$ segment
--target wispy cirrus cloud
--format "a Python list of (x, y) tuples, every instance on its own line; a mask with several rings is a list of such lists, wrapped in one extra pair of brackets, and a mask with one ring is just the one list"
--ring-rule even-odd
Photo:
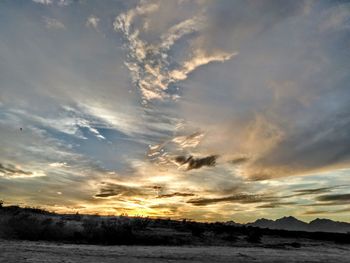
[(331, 187), (324, 187), (318, 188), (304, 189), (294, 190), (295, 195), (318, 195), (324, 193), (330, 192), (332, 190), (336, 188), (341, 187), (342, 186), (333, 186)]
[(170, 27), (160, 38), (160, 44), (149, 43), (141, 38), (140, 33), (141, 27), (145, 28), (146, 24), (141, 25), (139, 29), (134, 18), (148, 15), (155, 14), (160, 7), (160, 3), (154, 2), (143, 2), (139, 5), (116, 17), (114, 24), (114, 29), (123, 33), (127, 43), (127, 47), (129, 51), (129, 58), (126, 64), (132, 75), (133, 80), (135, 84), (139, 89), (145, 102), (149, 100), (155, 99), (176, 98), (175, 94), (168, 93), (171, 84), (175, 84), (181, 80), (185, 80), (190, 73), (200, 66), (217, 61), (223, 62), (229, 59), (238, 53), (228, 53), (221, 51), (216, 52), (212, 54), (207, 54), (199, 49), (195, 50), (188, 60), (185, 61), (178, 66), (174, 62), (174, 58), (170, 58), (169, 50), (175, 43), (183, 37), (199, 30), (204, 26), (204, 17), (200, 14), (193, 18), (182, 21)]
[(350, 202), (350, 194), (331, 194), (327, 195), (323, 195), (316, 198), (318, 199), (316, 200), (324, 202), (331, 201), (338, 201), (342, 203), (345, 202)]
[(98, 198), (121, 197), (137, 197), (141, 196), (148, 195), (150, 191), (151, 191), (155, 190), (151, 187), (148, 189), (143, 188), (143, 187), (128, 185), (117, 184), (111, 183), (102, 183), (102, 187), (100, 188), (100, 192), (93, 197)]
[(31, 172), (33, 171), (27, 171), (20, 168), (19, 167), (12, 164), (1, 164), (0, 162), (0, 176), (7, 178), (29, 178), (34, 177), (47, 176), (41, 171), (37, 171)]
[(253, 203), (269, 202), (270, 201), (278, 200), (278, 198), (274, 197), (257, 195), (245, 194), (239, 194), (235, 195), (221, 197), (209, 198), (204, 198), (192, 199), (187, 202), (190, 203), (196, 206), (205, 206), (209, 205), (223, 202), (242, 203), (248, 204)]
[(190, 197), (196, 195), (192, 193), (180, 192), (175, 192), (173, 193), (158, 195), (157, 198), (164, 198), (179, 197)]
[(350, 210), (349, 208), (345, 208), (343, 209), (337, 209), (319, 210), (308, 210), (304, 212), (304, 215), (320, 215), (327, 216), (339, 214), (348, 213), (350, 212)]

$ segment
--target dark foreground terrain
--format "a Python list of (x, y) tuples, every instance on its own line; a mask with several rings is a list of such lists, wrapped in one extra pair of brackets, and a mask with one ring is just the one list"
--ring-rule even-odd
[(159, 246), (112, 246), (78, 245), (48, 243), (28, 241), (8, 241), (0, 240), (0, 263), (43, 262), (48, 262), (52, 263), (65, 262), (93, 263), (98, 262), (103, 263), (116, 262), (121, 263), (156, 262), (209, 262), (270, 262), (327, 262), (348, 263), (350, 256), (350, 247), (345, 245), (338, 245), (326, 243), (310, 243), (300, 248), (282, 248), (248, 247), (219, 247), (215, 246), (207, 247), (201, 247), (173, 246), (169, 247)]
[(350, 262), (350, 233), (335, 233), (281, 230), (262, 228), (246, 225), (238, 225), (232, 222), (222, 223), (199, 223), (186, 220), (154, 219), (138, 217), (114, 216), (107, 217), (75, 214), (71, 215), (61, 215), (37, 209), (14, 206), (0, 207), (0, 263), (23, 262), (77, 262), (81, 263), (96, 262), (212, 262)]

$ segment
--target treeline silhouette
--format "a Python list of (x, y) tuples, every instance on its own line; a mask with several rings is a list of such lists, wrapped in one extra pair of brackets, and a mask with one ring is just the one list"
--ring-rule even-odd
[[(22, 208), (18, 206), (0, 206), (0, 237), (6, 239), (32, 240), (36, 241), (40, 240), (84, 244), (117, 245), (232, 245), (237, 246), (241, 245), (254, 244), (261, 246), (293, 247), (297, 248), (302, 245), (297, 239), (306, 239), (350, 244), (350, 233), (334, 233), (294, 231), (265, 229), (249, 226), (237, 226), (226, 223), (202, 223), (186, 220), (154, 219), (142, 217), (82, 215), (78, 214), (72, 214), (64, 215), (52, 213), (38, 208)], [(264, 244), (264, 238), (287, 238), (294, 241), (288, 243)]]

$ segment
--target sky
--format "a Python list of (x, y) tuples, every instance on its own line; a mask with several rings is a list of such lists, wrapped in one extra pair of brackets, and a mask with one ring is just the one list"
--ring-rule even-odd
[(145, 216), (204, 221), (223, 221), (250, 222), (262, 217), (273, 219), (290, 215), (309, 222), (317, 217), (350, 222), (350, 3), (346, 1), (208, 0), (129, 0), (107, 0), (101, 1), (79, 0), (0, 0), (0, 198), (8, 205), (34, 206), (62, 213)]

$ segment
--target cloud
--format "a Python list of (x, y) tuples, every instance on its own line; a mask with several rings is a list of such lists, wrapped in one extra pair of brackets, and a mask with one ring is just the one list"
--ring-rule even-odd
[(49, 5), (53, 3), (53, 0), (31, 0), (35, 3), (47, 5)]
[(17, 174), (30, 175), (28, 176), (32, 175), (32, 172), (23, 171), (23, 170), (17, 168), (13, 165), (9, 164), (6, 166), (0, 163), (0, 172), (4, 174), (2, 175), (15, 175)]
[(163, 49), (167, 50), (174, 45), (176, 41), (177, 41), (184, 36), (189, 34), (200, 30), (203, 26), (204, 20), (203, 22), (204, 18), (203, 16), (196, 16), (198, 17), (191, 18), (183, 21), (169, 28), (167, 32), (161, 36), (161, 49)]
[(238, 157), (236, 158), (235, 158), (229, 161), (231, 164), (238, 165), (243, 164), (249, 161), (250, 158), (248, 157)]
[[(321, 206), (329, 207), (338, 206), (346, 206), (349, 204), (350, 200), (350, 194), (344, 193), (346, 194), (335, 194), (319, 195), (313, 199), (317, 201), (318, 202), (304, 205), (302, 206), (308, 206), (312, 207)], [(322, 193), (327, 192), (327, 190), (326, 190), (322, 192), (319, 193)]]
[[(160, 36), (159, 40), (153, 41), (147, 38), (147, 34), (153, 34), (147, 30), (152, 30), (149, 26), (153, 19), (157, 19), (158, 12), (162, 12), (163, 2), (152, 2), (142, 1), (140, 4), (117, 16), (113, 24), (115, 30), (122, 33), (126, 42), (125, 46), (128, 53), (128, 58), (125, 64), (131, 73), (134, 84), (140, 91), (143, 101), (143, 105), (148, 105), (149, 102), (156, 100), (164, 101), (169, 99), (176, 101), (179, 97), (178, 87), (179, 81), (183, 81), (187, 79), (189, 74), (193, 72), (200, 67), (215, 62), (225, 62), (239, 53), (235, 52), (227, 52), (217, 49), (203, 51), (199, 46), (195, 48), (187, 47), (187, 41), (191, 41), (195, 34), (200, 32), (206, 25), (206, 19), (202, 10), (198, 11), (193, 17), (174, 22), (170, 19), (166, 22), (169, 26), (165, 27), (159, 32)], [(196, 148), (203, 137), (203, 133), (195, 133), (190, 135), (184, 135), (172, 136), (173, 138), (149, 146), (148, 157), (157, 164), (163, 166), (174, 164), (173, 155), (177, 152), (182, 151), (184, 155), (188, 148)], [(206, 158), (189, 160), (187, 166), (188, 170), (197, 169), (203, 166), (215, 166), (216, 157), (210, 156)], [(174, 56), (172, 51), (177, 45), (184, 50), (191, 49), (188, 53), (188, 57), (178, 59)], [(151, 112), (147, 110), (147, 114), (161, 113), (157, 111)], [(170, 137), (169, 132), (164, 134)]]
[(350, 202), (350, 194), (331, 194), (329, 195), (324, 195), (317, 197), (318, 202), (319, 201), (326, 202), (331, 201)]
[(171, 148), (171, 144), (175, 144), (175, 145), (174, 149), (167, 151), (172, 151), (174, 152), (178, 150), (184, 150), (190, 148), (194, 148), (198, 146), (204, 136), (204, 134), (200, 132), (196, 132), (189, 135), (183, 135), (175, 136), (174, 138), (170, 139), (158, 144), (153, 145), (149, 145), (149, 149), (147, 153), (148, 157), (153, 157), (162, 154), (165, 150), (166, 147)]
[(276, 200), (279, 198), (273, 197), (259, 195), (241, 194), (237, 194), (235, 195), (227, 196), (223, 197), (209, 198), (199, 198), (191, 199), (187, 202), (196, 206), (205, 206), (219, 203), (223, 202), (234, 203), (239, 203), (246, 204), (255, 203), (268, 202)]
[(61, 7), (68, 6), (73, 3), (73, 0), (58, 0), (57, 3), (58, 6), (63, 6)]
[[(1, 14), (7, 22), (0, 29), (0, 34), (7, 37), (0, 44), (0, 78), (2, 82), (0, 101), (0, 159), (2, 164), (1, 193), (13, 203), (40, 204), (61, 211), (83, 206), (85, 212), (115, 213), (113, 208), (123, 208), (129, 212), (206, 220), (246, 220), (267, 215), (276, 217), (285, 212), (301, 215), (300, 208), (313, 206), (338, 207), (349, 203), (345, 200), (324, 201), (316, 199), (323, 195), (346, 194), (331, 186), (348, 184), (345, 179), (350, 162), (349, 141), (349, 80), (347, 4), (328, 1), (234, 1), (113, 1), (37, 1), (18, 10), (19, 1), (1, 1)], [(28, 180), (9, 180), (13, 166), (26, 173), (46, 175)], [(255, 193), (256, 198), (238, 197)], [(93, 35), (87, 27), (102, 33)], [(59, 198), (56, 192), (63, 192), (65, 198)], [(42, 26), (43, 18), (49, 29)], [(22, 179), (31, 175), (22, 173)], [(259, 196), (268, 198), (260, 202)], [(58, 200), (63, 204), (54, 207)]]
[(337, 186), (333, 187), (324, 187), (318, 188), (304, 189), (294, 190), (295, 193), (297, 193), (297, 195), (307, 195), (318, 194), (328, 192), (337, 187)]
[(166, 194), (158, 195), (157, 198), (164, 198), (179, 197), (187, 197), (196, 195), (192, 193), (191, 193), (175, 192), (174, 193)]
[(55, 5), (60, 6), (62, 7), (70, 5), (73, 1), (71, 0), (31, 0), (35, 3), (44, 5), (48, 5), (57, 4)]
[(216, 165), (216, 161), (218, 157), (217, 155), (212, 155), (210, 156), (209, 156), (201, 158), (195, 158), (192, 156), (187, 157), (183, 156), (179, 156), (175, 158), (175, 160), (178, 164), (183, 165), (187, 164), (187, 170), (198, 169), (204, 166), (214, 166)]
[(342, 213), (346, 213), (350, 212), (350, 209), (348, 208), (343, 208), (345, 209), (329, 210), (309, 210), (304, 212), (303, 214), (306, 215), (319, 215), (317, 214), (324, 215), (328, 215)]
[[(147, 31), (147, 22), (136, 23), (146, 15), (148, 19), (161, 8), (161, 2), (157, 3), (152, 3), (144, 1), (137, 6), (117, 16), (113, 24), (115, 30), (121, 32), (124, 36), (127, 43), (128, 55), (129, 59), (125, 63), (131, 73), (133, 81), (140, 91), (145, 103), (151, 100), (163, 100), (167, 98), (177, 99), (178, 95), (169, 93), (170, 86), (175, 84), (179, 81), (185, 80), (189, 74), (199, 67), (216, 61), (223, 62), (232, 58), (237, 52), (229, 53), (218, 50), (210, 52), (205, 52), (199, 48), (194, 49), (190, 58), (182, 63), (174, 63), (174, 58), (170, 57), (169, 51), (172, 46), (182, 38), (187, 35), (194, 32), (200, 31), (203, 26), (204, 20), (203, 16), (199, 15), (192, 18), (181, 21), (167, 29), (160, 38), (160, 44), (154, 44), (142, 39), (141, 36), (142, 30)], [(170, 70), (172, 67), (177, 69)]]
[(65, 25), (60, 21), (54, 18), (47, 17), (43, 17), (44, 23), (45, 23), (45, 27), (49, 29), (65, 29)]
[(308, 210), (310, 211), (306, 211), (302, 214), (307, 215), (313, 215), (324, 214), (328, 214), (329, 212), (330, 211), (318, 210)]
[(176, 204), (172, 204), (166, 203), (168, 204), (161, 204), (153, 205), (149, 208), (160, 210), (166, 213), (166, 214), (171, 216), (172, 215), (176, 214), (180, 209), (178, 205)]
[[(339, 6), (321, 2), (309, 4), (304, 1), (289, 1), (285, 4), (280, 4), (273, 1), (266, 1), (259, 3), (239, 1), (234, 5), (229, 2), (217, 1), (206, 5), (210, 29), (205, 27), (193, 45), (200, 45), (202, 50), (219, 50), (229, 52), (239, 52), (238, 56), (223, 65), (216, 65), (221, 68), (217, 70), (209, 68), (192, 76), (186, 86), (185, 96), (179, 102), (182, 111), (180, 115), (185, 116), (187, 122), (196, 124), (206, 135), (197, 151), (214, 152), (220, 155), (221, 160), (229, 160), (230, 156), (249, 156), (249, 160), (237, 168), (237, 172), (247, 179), (256, 180), (268, 180), (272, 178), (309, 174), (349, 167), (348, 135), (343, 132), (350, 126), (346, 114), (350, 111), (347, 105), (349, 94), (343, 87), (348, 80), (348, 74), (340, 72), (348, 62), (343, 61), (339, 64), (333, 55), (341, 53), (346, 56), (337, 46), (342, 46), (342, 38), (348, 39), (345, 30), (338, 31), (331, 39), (327, 32), (319, 32), (318, 28), (323, 19), (317, 10), (327, 11)], [(346, 12), (336, 8), (343, 20), (339, 22), (342, 26), (346, 25)], [(294, 39), (284, 32), (290, 27), (294, 28)], [(332, 87), (338, 87), (331, 90), (319, 80), (325, 78)], [(341, 4), (342, 10), (349, 10)], [(317, 33), (309, 34), (310, 30)]]
[[(141, 119), (134, 115), (140, 114), (139, 109), (130, 109), (126, 106), (124, 107), (124, 111), (117, 107), (111, 107), (91, 102), (93, 103), (80, 104), (77, 109), (73, 109), (79, 121), (77, 122), (84, 124), (89, 130), (91, 127), (91, 123), (99, 121), (99, 126), (106, 128), (112, 128), (117, 130), (127, 135), (131, 136), (136, 134), (140, 134), (144, 133), (144, 126), (140, 123)], [(89, 121), (89, 115), (94, 121)], [(86, 114), (88, 116), (83, 116)]]
[(185, 61), (182, 67), (182, 68), (174, 70), (170, 73), (172, 80), (176, 81), (183, 80), (187, 79), (188, 75), (199, 67), (206, 65), (213, 62), (224, 62), (228, 60), (237, 55), (238, 55), (238, 52), (228, 53), (220, 51), (212, 54), (206, 54), (203, 50), (197, 49), (194, 53), (190, 60)]
[(204, 136), (205, 135), (201, 132), (195, 132), (195, 133), (185, 136), (178, 136), (172, 139), (172, 142), (174, 142), (178, 144), (181, 148), (194, 148), (198, 146)]
[(27, 178), (36, 177), (47, 176), (41, 171), (35, 171), (37, 172), (27, 171), (23, 170), (12, 164), (4, 164), (0, 163), (0, 177), (9, 178), (7, 179), (16, 178)]
[(99, 189), (99, 193), (95, 194), (94, 198), (100, 198), (121, 197), (134, 197), (147, 196), (155, 193), (155, 189), (152, 187), (148, 187), (136, 186), (119, 184), (111, 183), (101, 183), (101, 188)]
[(49, 166), (52, 167), (58, 168), (65, 167), (69, 167), (69, 165), (65, 162), (53, 162), (55, 163), (50, 163)]
[(86, 139), (81, 129), (85, 128), (95, 136), (99, 139), (106, 139), (100, 133), (96, 127), (94, 127), (97, 122), (98, 124), (98, 119), (102, 119), (103, 115), (98, 116), (94, 116), (93, 113), (83, 107), (72, 107), (61, 105), (60, 109), (61, 115), (50, 118), (45, 118), (39, 115), (27, 116), (25, 110), (20, 109), (10, 110), (11, 114), (24, 118), (30, 121), (34, 124), (38, 124), (47, 128), (51, 128), (63, 133), (74, 136), (81, 139)]
[(90, 15), (87, 20), (86, 22), (86, 26), (89, 27), (91, 27), (95, 29), (96, 30), (98, 30), (98, 25), (100, 21), (100, 17), (99, 19), (98, 17), (94, 15)]
[(223, 0), (213, 2), (211, 1), (204, 1), (202, 2), (206, 8), (207, 12), (208, 25), (197, 43), (207, 49), (219, 48), (223, 50), (231, 50), (232, 47), (239, 48), (243, 47), (246, 41), (251, 41), (254, 37), (264, 33), (275, 26), (291, 17), (303, 14), (307, 1), (296, 1), (288, 0), (283, 3), (279, 3), (272, 0), (268, 0), (261, 2), (255, 2), (237, 1), (233, 4), (232, 2)]
[(272, 202), (270, 203), (257, 206), (257, 208), (278, 208), (286, 206), (293, 206), (299, 204), (296, 202)]
[(318, 26), (321, 31), (330, 31), (349, 30), (350, 28), (350, 24), (349, 20), (350, 16), (350, 7), (349, 3), (341, 3), (336, 6), (331, 8), (327, 10), (322, 13), (323, 19), (322, 23)]

